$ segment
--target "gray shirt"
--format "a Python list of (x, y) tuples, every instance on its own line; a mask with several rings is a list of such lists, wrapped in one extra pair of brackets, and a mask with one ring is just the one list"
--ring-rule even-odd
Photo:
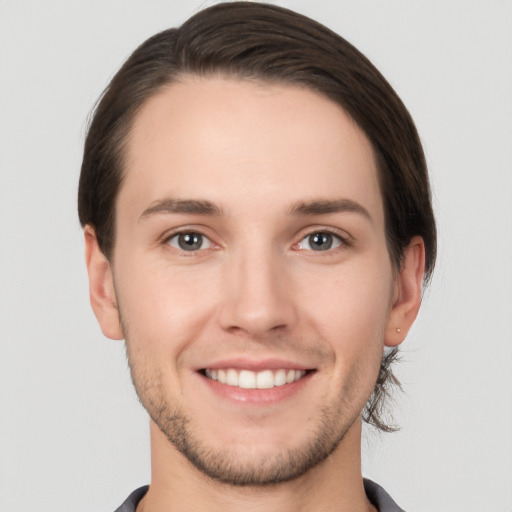
[[(370, 480), (364, 478), (364, 485), (366, 494), (373, 505), (381, 512), (406, 512), (398, 506), (382, 487)], [(115, 512), (135, 512), (137, 506), (148, 490), (149, 486), (144, 486), (134, 491), (126, 500)]]

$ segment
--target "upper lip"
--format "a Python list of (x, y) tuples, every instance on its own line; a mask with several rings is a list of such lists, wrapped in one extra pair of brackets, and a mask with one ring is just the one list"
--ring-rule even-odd
[(306, 370), (315, 369), (309, 365), (307, 365), (289, 360), (277, 358), (256, 359), (252, 359), (245, 357), (237, 357), (239, 358), (234, 358), (218, 360), (197, 368), (197, 370), (212, 369), (219, 369), (232, 368), (242, 370), (262, 371), (268, 369), (274, 370), (283, 369)]

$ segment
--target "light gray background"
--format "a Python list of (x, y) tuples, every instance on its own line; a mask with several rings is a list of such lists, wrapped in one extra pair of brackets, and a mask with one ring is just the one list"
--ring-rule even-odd
[[(149, 448), (146, 417), (131, 388), (122, 343), (104, 340), (90, 310), (81, 236), (76, 214), (75, 200), (86, 116), (110, 77), (136, 45), (159, 30), (181, 23), (201, 6), (213, 3), (198, 1), (0, 0), (0, 332), (0, 510), (4, 512), (113, 511), (132, 489), (149, 481)], [(297, 1), (275, 2), (305, 13), (333, 28), (367, 54), (396, 88), (417, 122), (430, 165), (439, 230), (439, 262), (435, 279), (417, 323), (404, 346), (404, 361), (399, 371), (407, 392), (398, 402), (397, 417), (403, 428), (399, 434), (378, 436), (369, 432), (364, 441), (364, 473), (384, 485), (405, 509), (417, 512), (512, 511), (512, 264), (512, 2), (504, 0), (454, 1), (401, 0)]]

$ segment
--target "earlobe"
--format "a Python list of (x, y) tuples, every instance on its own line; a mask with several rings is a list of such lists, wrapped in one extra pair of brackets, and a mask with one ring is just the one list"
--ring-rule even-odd
[(389, 316), (385, 339), (385, 346), (397, 346), (404, 340), (418, 313), (421, 302), (422, 287), (425, 268), (425, 249), (423, 239), (418, 236), (412, 238), (411, 242), (404, 251), (403, 259), (401, 267), (396, 279), (394, 301)]
[(95, 231), (92, 226), (87, 225), (84, 229), (86, 263), (89, 280), (89, 284), (90, 300), (92, 308), (104, 335), (111, 339), (123, 339), (123, 336), (114, 288), (112, 272), (110, 263), (99, 247)]

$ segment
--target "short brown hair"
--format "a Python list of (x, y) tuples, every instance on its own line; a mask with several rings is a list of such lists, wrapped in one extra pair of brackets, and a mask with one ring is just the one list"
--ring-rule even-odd
[[(100, 247), (108, 259), (112, 256), (115, 240), (115, 203), (123, 177), (125, 146), (135, 116), (144, 103), (164, 87), (176, 81), (183, 75), (208, 76), (218, 74), (240, 78), (304, 86), (316, 91), (336, 102), (353, 118), (371, 142), (377, 160), (385, 213), (387, 245), (392, 262), (399, 269), (404, 249), (415, 235), (424, 239), (426, 254), (425, 283), (430, 279), (436, 256), (436, 231), (425, 157), (413, 120), (395, 91), (367, 58), (343, 38), (317, 22), (285, 8), (252, 2), (230, 2), (215, 5), (192, 16), (182, 26), (163, 31), (147, 40), (134, 51), (109, 84), (96, 107), (86, 139), (78, 193), (78, 210), (81, 224), (94, 226)], [(382, 405), (390, 384), (398, 382), (390, 371), (390, 363), (397, 357), (394, 351), (384, 358), (374, 392), (364, 411), (365, 420), (383, 430), (394, 430), (381, 419)]]

